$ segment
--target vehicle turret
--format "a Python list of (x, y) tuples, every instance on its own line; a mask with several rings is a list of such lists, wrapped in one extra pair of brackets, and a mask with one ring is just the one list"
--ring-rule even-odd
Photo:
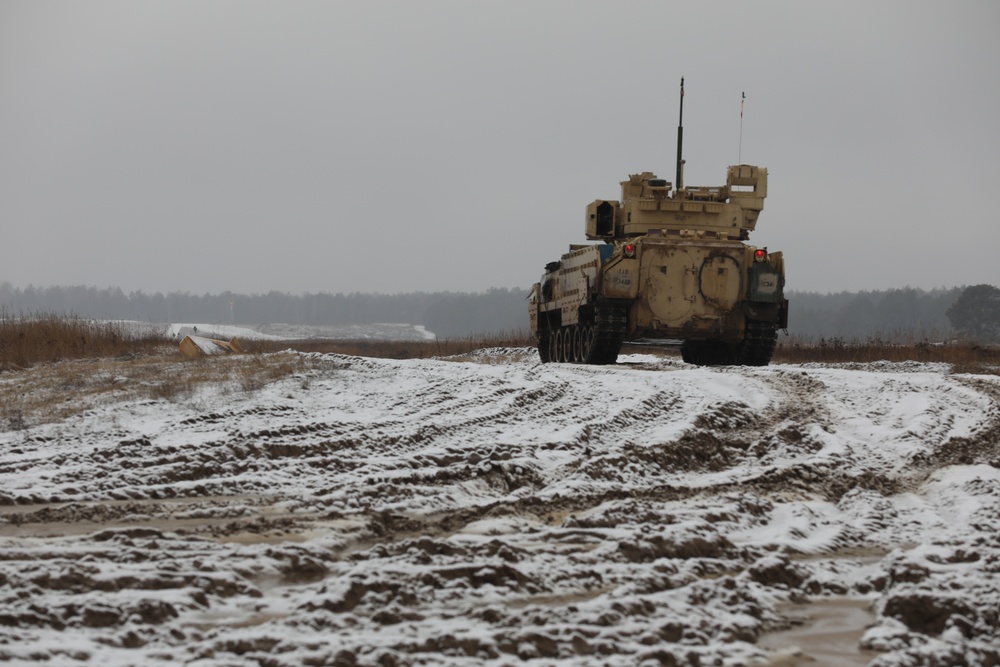
[(621, 182), (621, 199), (617, 201), (597, 199), (586, 207), (586, 237), (591, 240), (613, 241), (647, 234), (652, 235), (746, 240), (755, 228), (767, 194), (767, 168), (750, 165), (734, 165), (727, 169), (726, 185), (711, 187), (689, 187), (674, 191), (671, 183), (650, 172), (630, 175), (629, 179)]

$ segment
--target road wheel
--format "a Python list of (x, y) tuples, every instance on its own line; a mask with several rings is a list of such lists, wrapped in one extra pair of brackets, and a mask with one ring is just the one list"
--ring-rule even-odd
[(581, 362), (586, 363), (593, 363), (593, 353), (596, 328), (593, 324), (582, 328)]
[(572, 328), (572, 337), (573, 361), (576, 363), (582, 363), (584, 360), (583, 348), (584, 328), (578, 324)]
[(573, 337), (572, 328), (563, 328), (561, 333), (562, 337), (561, 344), (562, 352), (562, 356), (561, 360), (570, 364), (573, 360)]
[(550, 332), (548, 350), (549, 348), (548, 361), (551, 362), (560, 362), (560, 329), (555, 330)]

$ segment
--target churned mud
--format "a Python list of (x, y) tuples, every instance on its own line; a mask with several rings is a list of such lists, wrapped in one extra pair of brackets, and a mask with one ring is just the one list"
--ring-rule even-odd
[(781, 610), (791, 624), (790, 628), (765, 634), (760, 638), (758, 645), (775, 651), (774, 660), (788, 666), (813, 665), (835, 665), (843, 667), (861, 666), (868, 665), (877, 653), (860, 648), (860, 641), (866, 629), (875, 623), (875, 616), (870, 612), (871, 603), (865, 599), (853, 598), (823, 597), (807, 603), (791, 604)]
[(995, 377), (952, 375), (947, 367), (915, 364), (698, 369), (670, 359), (631, 354), (613, 368), (541, 364), (523, 350), (491, 350), (448, 360), (396, 361), (305, 354), (297, 374), (249, 391), (217, 383), (175, 398), (104, 401), (71, 416), (0, 433), (0, 661), (31, 664), (390, 665), (570, 664), (575, 665), (1000, 665), (1000, 384)]

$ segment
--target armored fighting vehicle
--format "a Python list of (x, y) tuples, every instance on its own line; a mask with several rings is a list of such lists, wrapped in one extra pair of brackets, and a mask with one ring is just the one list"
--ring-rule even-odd
[[(569, 252), (545, 267), (545, 273), (529, 294), (529, 317), (542, 362), (614, 363), (624, 341), (644, 343), (680, 341), (683, 360), (698, 365), (767, 365), (772, 357), (778, 330), (787, 328), (788, 301), (783, 296), (785, 277), (783, 254), (745, 243), (754, 230), (767, 193), (767, 168), (743, 164), (728, 167), (725, 185), (714, 187), (684, 187), (681, 154), (683, 123), (678, 128), (676, 186), (650, 172), (634, 174), (621, 183), (621, 200), (596, 200), (586, 208), (586, 237), (603, 243), (571, 246)], [(683, 116), (683, 78), (681, 82), (681, 120)]]

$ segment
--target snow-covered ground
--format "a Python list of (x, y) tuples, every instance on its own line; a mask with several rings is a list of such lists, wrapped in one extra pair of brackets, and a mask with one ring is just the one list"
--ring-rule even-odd
[(1000, 377), (951, 374), (945, 365), (889, 364), (847, 367), (777, 365), (766, 368), (696, 368), (671, 358), (629, 354), (612, 368), (539, 363), (531, 350), (488, 350), (462, 358), (402, 361), (305, 354), (301, 372), (251, 392), (213, 384), (174, 400), (131, 399), (96, 405), (75, 417), (0, 434), (0, 661), (54, 665), (504, 665), (525, 662), (543, 665), (997, 665), (1000, 655)]
[(386, 323), (346, 325), (311, 325), (267, 324), (254, 326), (242, 325), (175, 323), (164, 326), (168, 336), (179, 338), (193, 333), (211, 338), (229, 339), (234, 337), (244, 340), (297, 340), (314, 339), (337, 340), (371, 340), (404, 341), (435, 340), (436, 336), (421, 325)]

